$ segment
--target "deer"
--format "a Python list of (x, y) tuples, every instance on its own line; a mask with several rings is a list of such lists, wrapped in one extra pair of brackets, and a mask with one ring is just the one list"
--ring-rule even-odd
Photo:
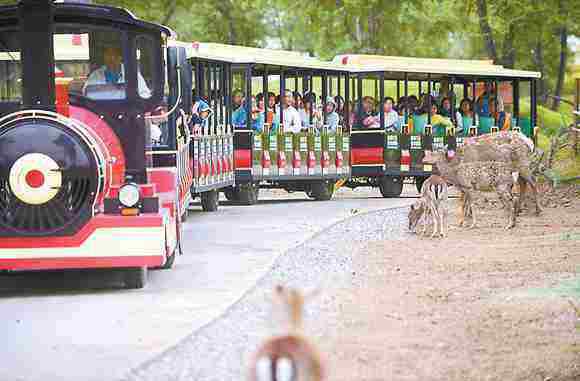
[[(459, 190), (465, 193), (465, 203), (468, 204), (472, 212), (472, 223), (470, 228), (474, 228), (477, 224), (476, 214), (473, 201), (475, 196), (475, 192), (496, 192), (503, 205), (506, 215), (506, 222), (505, 229), (512, 229), (516, 224), (516, 213), (517, 201), (511, 192), (516, 180), (514, 177), (512, 165), (508, 162), (496, 161), (462, 162), (449, 162), (445, 153), (441, 152), (433, 153), (434, 162), (444, 179), (449, 178), (453, 184), (457, 186)], [(459, 217), (465, 219), (465, 208), (463, 208), (464, 215)]]
[(441, 176), (436, 175), (432, 175), (422, 184), (421, 191), (421, 197), (419, 201), (411, 206), (409, 214), (409, 226), (410, 230), (414, 230), (420, 220), (423, 220), (423, 233), (425, 233), (427, 225), (430, 221), (433, 226), (432, 238), (439, 233), (441, 237), (446, 237), (447, 221), (448, 188), (447, 183)]
[(511, 164), (513, 172), (518, 172), (517, 182), (520, 189), (520, 196), (517, 200), (516, 209), (518, 213), (521, 209), (520, 200), (522, 200), (527, 192), (528, 185), (531, 188), (535, 207), (535, 215), (539, 216), (542, 210), (539, 203), (538, 190), (532, 171), (532, 157), (535, 149), (532, 141), (520, 132), (510, 131), (503, 131), (496, 133), (483, 135), (466, 139), (463, 146), (458, 150), (456, 155), (453, 160), (463, 162), (500, 161)]
[(318, 293), (318, 290), (303, 296), (298, 290), (278, 285), (275, 289), (275, 295), (282, 303), (289, 315), (290, 321), (290, 332), (285, 335), (271, 338), (261, 345), (253, 359), (250, 368), (249, 381), (322, 381), (324, 377), (323, 363), (320, 354), (308, 340), (301, 335), (304, 303)]

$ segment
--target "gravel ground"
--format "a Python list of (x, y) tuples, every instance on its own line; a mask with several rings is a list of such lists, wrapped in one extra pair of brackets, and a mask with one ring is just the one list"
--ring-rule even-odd
[[(353, 258), (358, 248), (367, 242), (387, 239), (396, 240), (405, 236), (404, 227), (407, 209), (391, 209), (372, 213), (356, 215), (358, 211), (352, 210), (353, 217), (334, 225), (319, 233), (312, 239), (281, 256), (271, 272), (257, 284), (255, 288), (217, 320), (184, 340), (177, 346), (133, 371), (126, 380), (187, 380), (206, 381), (242, 380), (250, 358), (261, 342), (267, 337), (283, 330), (282, 318), (272, 303), (272, 290), (278, 283), (303, 289), (322, 289), (322, 293), (306, 309), (305, 321), (313, 321), (323, 310), (325, 315), (338, 316), (341, 307), (334, 296), (326, 291), (337, 288), (348, 288), (359, 282), (359, 276), (352, 268)], [(319, 334), (306, 331), (316, 340)], [(335, 252), (336, 248), (341, 248), (339, 255)]]

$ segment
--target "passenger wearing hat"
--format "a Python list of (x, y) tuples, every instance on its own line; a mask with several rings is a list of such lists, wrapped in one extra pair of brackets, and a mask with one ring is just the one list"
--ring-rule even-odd
[(325, 125), (327, 126), (328, 130), (332, 132), (336, 132), (340, 122), (340, 116), (336, 111), (337, 105), (332, 97), (328, 97), (325, 106), (324, 110), (325, 114)]
[(212, 111), (208, 104), (201, 98), (194, 102), (192, 109), (192, 117), (190, 122), (190, 126), (193, 134), (199, 135), (203, 130), (209, 126), (209, 119), (212, 113)]

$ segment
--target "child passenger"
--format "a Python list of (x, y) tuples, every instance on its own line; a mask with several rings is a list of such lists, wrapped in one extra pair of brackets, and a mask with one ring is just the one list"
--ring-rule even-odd
[(336, 132), (337, 129), (340, 122), (340, 118), (338, 113), (336, 112), (337, 106), (332, 97), (328, 97), (326, 102), (324, 112), (325, 110), (325, 124), (327, 125), (329, 132)]

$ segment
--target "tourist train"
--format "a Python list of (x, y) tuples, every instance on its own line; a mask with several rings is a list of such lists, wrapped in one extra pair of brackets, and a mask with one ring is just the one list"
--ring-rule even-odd
[(377, 186), (384, 197), (399, 197), (405, 181), (420, 185), (433, 171), (428, 159), (432, 151), (446, 149), (450, 156), (469, 136), (514, 129), (535, 140), (537, 136), (537, 83), (540, 73), (507, 69), (487, 61), (408, 58), (365, 55), (342, 55), (326, 62), (294, 52), (195, 42), (180, 42), (169, 28), (140, 20), (125, 10), (107, 6), (22, 0), (16, 5), (0, 7), (0, 271), (94, 268), (115, 268), (122, 271), (127, 288), (143, 288), (149, 268), (170, 268), (181, 249), (182, 226), (192, 199), (199, 197), (204, 211), (216, 211), (221, 191), (232, 203), (256, 204), (261, 188), (280, 188), (291, 192), (302, 191), (315, 200), (329, 200), (338, 187)]

